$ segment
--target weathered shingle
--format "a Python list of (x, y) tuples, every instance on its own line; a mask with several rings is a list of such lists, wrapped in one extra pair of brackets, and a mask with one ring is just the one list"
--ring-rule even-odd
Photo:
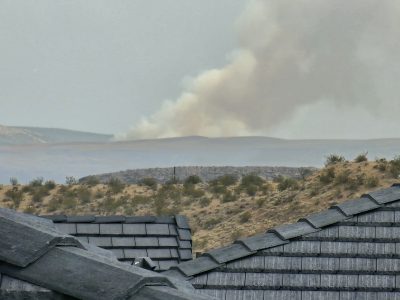
[[(322, 299), (343, 300), (352, 299), (397, 299), (400, 295), (400, 206), (398, 201), (400, 186), (383, 191), (371, 193), (370, 196), (339, 204), (328, 210), (299, 220), (298, 223), (276, 227), (266, 233), (236, 241), (233, 245), (210, 251), (201, 257), (189, 263), (190, 267), (184, 270), (186, 263), (176, 266), (186, 278), (190, 278), (196, 289), (204, 291), (226, 291), (213, 294), (220, 299), (261, 299), (297, 299), (301, 300)], [(241, 287), (242, 275), (246, 279)]]

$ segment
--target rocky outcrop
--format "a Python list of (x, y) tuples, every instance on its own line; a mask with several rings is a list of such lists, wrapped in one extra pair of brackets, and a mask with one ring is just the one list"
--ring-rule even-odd
[[(174, 178), (181, 181), (191, 175), (197, 175), (204, 181), (209, 181), (215, 179), (220, 176), (228, 174), (236, 175), (238, 177), (249, 174), (256, 174), (267, 179), (272, 179), (281, 176), (296, 178), (301, 177), (301, 171), (305, 169), (313, 171), (317, 169), (313, 168), (304, 168), (282, 167), (258, 166), (246, 166), (242, 167), (222, 166), (183, 166), (185, 167), (158, 168), (138, 169), (95, 175), (90, 176), (95, 176), (103, 183), (107, 182), (112, 178), (117, 178), (126, 183), (130, 184), (139, 183), (144, 178), (154, 178), (160, 183), (164, 183)], [(88, 180), (89, 176), (80, 179), (79, 181), (83, 183)]]

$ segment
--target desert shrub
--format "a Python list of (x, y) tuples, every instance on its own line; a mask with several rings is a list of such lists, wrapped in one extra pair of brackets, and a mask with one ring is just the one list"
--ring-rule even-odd
[(255, 196), (259, 188), (259, 187), (253, 184), (248, 184), (250, 185), (247, 185), (242, 188), (248, 196)]
[(378, 186), (379, 184), (379, 178), (376, 176), (368, 176), (365, 180), (365, 185), (369, 188), (373, 188)]
[(110, 189), (111, 193), (116, 194), (122, 192), (125, 186), (123, 182), (118, 178), (113, 177), (107, 183)]
[(184, 182), (184, 184), (190, 184), (195, 185), (202, 182), (201, 178), (199, 176), (195, 175), (190, 175), (192, 176), (187, 177)]
[(227, 190), (226, 186), (219, 184), (215, 185), (213, 185), (210, 187), (210, 191), (215, 194), (224, 194)]
[(149, 203), (151, 199), (148, 197), (141, 195), (135, 195), (132, 199), (132, 204), (135, 205), (145, 204)]
[(100, 184), (100, 180), (97, 176), (93, 175), (92, 176), (88, 176), (84, 181), (84, 183), (88, 185), (89, 186), (94, 186)]
[(325, 166), (328, 166), (333, 165), (338, 163), (342, 163), (346, 161), (344, 157), (344, 156), (339, 155), (335, 154), (330, 154), (332, 155), (327, 156), (325, 163)]
[(299, 188), (299, 185), (297, 180), (293, 178), (285, 177), (279, 182), (278, 186), (278, 190), (280, 191), (289, 190), (287, 189), (295, 190)]
[(78, 203), (77, 204), (77, 199), (74, 197), (69, 197), (63, 196), (65, 197), (60, 197), (59, 200), (60, 204), (63, 209), (72, 209), (76, 207)]
[(376, 168), (380, 171), (383, 172), (385, 172), (387, 170), (388, 166), (388, 161), (384, 158), (377, 158), (376, 161), (377, 165), (373, 167)]
[(274, 189), (273, 188), (273, 187), (271, 183), (269, 182), (267, 182), (260, 187), (260, 191), (264, 194), (266, 194)]
[(367, 152), (363, 153), (362, 153), (356, 156), (356, 159), (355, 157), (354, 162), (359, 163), (368, 161), (367, 154), (369, 153)]
[(247, 212), (242, 213), (239, 218), (239, 222), (242, 224), (247, 222), (249, 221), (251, 217), (251, 213), (249, 211), (245, 211)]
[(51, 190), (55, 188), (56, 187), (56, 183), (52, 180), (48, 180), (44, 183), (44, 187), (48, 190)]
[(312, 174), (314, 172), (311, 169), (303, 167), (302, 167), (300, 168), (299, 169), (299, 174), (301, 179), (304, 180)]
[(80, 201), (80, 203), (85, 204), (89, 203), (90, 202), (92, 197), (92, 194), (91, 190), (90, 190), (84, 186), (80, 186), (76, 191), (77, 196)]
[(222, 201), (222, 203), (233, 202), (237, 200), (238, 199), (236, 195), (230, 191), (227, 191), (227, 192), (223, 194)]
[(256, 200), (256, 204), (258, 208), (260, 208), (265, 205), (267, 199), (265, 198), (259, 198)]
[(226, 187), (231, 186), (237, 183), (238, 179), (235, 175), (227, 174), (219, 177), (211, 182), (212, 183), (218, 184)]
[(400, 156), (396, 156), (394, 159), (389, 162), (389, 172), (393, 178), (398, 178), (400, 174)]
[(199, 203), (202, 208), (209, 206), (210, 202), (211, 204), (211, 199), (210, 199), (206, 197), (203, 197), (199, 199)]
[(36, 212), (36, 210), (34, 206), (32, 205), (27, 206), (24, 210), (24, 213), (29, 214), (35, 214)]
[(65, 182), (67, 185), (73, 185), (77, 184), (77, 181), (75, 177), (71, 176), (67, 176)]
[(13, 187), (14, 186), (18, 185), (18, 179), (15, 177), (11, 177), (10, 179), (10, 183)]
[(40, 186), (38, 187), (37, 187), (31, 191), (32, 197), (32, 201), (35, 203), (42, 202), (44, 197), (48, 196), (50, 194), (45, 186)]
[(205, 193), (204, 191), (200, 189), (196, 189), (194, 184), (185, 184), (184, 186), (183, 193), (186, 197), (187, 196), (195, 198), (199, 198), (205, 195)]
[(253, 185), (258, 186), (258, 187), (263, 185), (264, 183), (264, 179), (259, 176), (255, 174), (249, 174), (244, 176), (243, 176), (241, 180), (241, 184), (242, 186)]
[(100, 199), (104, 197), (105, 196), (104, 192), (100, 191), (102, 190), (97, 190), (94, 195), (94, 196), (96, 199)]
[(38, 177), (36, 178), (31, 181), (30, 181), (29, 185), (32, 187), (38, 187), (42, 186), (44, 181), (43, 177)]
[(338, 185), (348, 184), (350, 181), (350, 177), (351, 173), (350, 170), (344, 170), (340, 172), (335, 176), (334, 181), (335, 184)]
[(51, 197), (53, 198), (49, 199), (47, 206), (47, 211), (49, 212), (53, 212), (60, 208), (61, 205), (60, 200), (58, 197)]
[(243, 235), (243, 231), (238, 229), (234, 229), (236, 230), (233, 230), (231, 234), (231, 238), (232, 240), (236, 240), (242, 237)]
[(114, 198), (115, 197), (108, 196), (104, 198), (103, 201), (99, 203), (99, 208), (108, 213), (114, 213), (121, 204), (121, 203)]
[(163, 197), (154, 197), (153, 202), (153, 207), (155, 214), (159, 216), (162, 215), (166, 214), (167, 208), (167, 202), (165, 198)]
[(8, 190), (5, 192), (5, 196), (10, 199), (13, 203), (14, 208), (18, 208), (20, 204), (23, 199), (23, 192), (16, 187), (11, 188), (13, 189)]
[(152, 189), (152, 190), (156, 190), (157, 188), (157, 180), (155, 178), (149, 177), (145, 177), (147, 178), (144, 178), (139, 181), (139, 185), (146, 186)]
[(334, 168), (327, 168), (323, 170), (319, 176), (319, 181), (324, 184), (328, 184), (333, 182), (335, 177), (335, 172)]
[(215, 218), (211, 218), (205, 221), (203, 225), (203, 228), (209, 230), (214, 228), (214, 227), (222, 222), (222, 218), (220, 217), (213, 217)]

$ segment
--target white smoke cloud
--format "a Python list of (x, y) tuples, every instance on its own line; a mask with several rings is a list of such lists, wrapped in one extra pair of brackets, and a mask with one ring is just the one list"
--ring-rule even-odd
[(238, 21), (237, 26), (240, 47), (231, 56), (231, 60), (225, 67), (206, 71), (196, 77), (176, 101), (168, 101), (154, 114), (144, 119), (123, 137), (130, 139), (196, 135), (212, 136), (257, 135), (265, 134), (278, 126), (293, 119), (296, 113), (306, 107), (324, 102), (344, 110), (357, 106), (368, 112), (382, 113), (382, 108), (394, 107), (399, 113), (400, 45), (400, 1), (394, 0), (295, 0), (253, 0), (248, 6)]

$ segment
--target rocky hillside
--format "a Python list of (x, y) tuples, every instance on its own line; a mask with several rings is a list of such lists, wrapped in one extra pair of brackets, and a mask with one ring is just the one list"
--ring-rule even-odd
[(96, 177), (100, 183), (108, 183), (112, 178), (116, 178), (127, 184), (135, 184), (139, 183), (146, 178), (154, 178), (159, 183), (166, 183), (172, 180), (183, 181), (188, 177), (192, 175), (199, 176), (201, 180), (207, 182), (215, 179), (221, 176), (228, 174), (232, 175), (238, 178), (250, 174), (255, 174), (266, 179), (271, 180), (280, 176), (295, 178), (300, 178), (304, 172), (315, 171), (317, 168), (304, 168), (282, 167), (257, 167), (253, 166), (239, 167), (235, 167), (225, 166), (223, 167), (189, 166), (184, 167), (160, 168), (156, 168), (129, 170), (118, 172), (95, 175), (84, 177), (79, 180), (80, 183), (86, 183)]
[(234, 176), (226, 175), (206, 184), (196, 176), (187, 177), (184, 183), (157, 184), (155, 180), (147, 179), (138, 184), (126, 185), (116, 178), (103, 185), (93, 180), (85, 184), (78, 184), (71, 180), (69, 185), (57, 185), (50, 181), (44, 182), (40, 178), (32, 181), (29, 185), (20, 185), (13, 179), (13, 185), (2, 186), (0, 193), (0, 205), (35, 214), (90, 214), (111, 215), (115, 214), (136, 215), (157, 215), (182, 214), (189, 217), (194, 235), (194, 251), (202, 251), (229, 243), (239, 237), (253, 235), (279, 224), (292, 222), (311, 213), (319, 211), (350, 198), (355, 198), (366, 192), (389, 186), (399, 181), (400, 169), (400, 158), (389, 161), (382, 159), (367, 162), (365, 155), (360, 155), (354, 162), (348, 162), (338, 156), (329, 157), (325, 167), (311, 174), (304, 173), (302, 178), (298, 179), (279, 177), (274, 180), (266, 180), (256, 175), (246, 175), (239, 180)]

